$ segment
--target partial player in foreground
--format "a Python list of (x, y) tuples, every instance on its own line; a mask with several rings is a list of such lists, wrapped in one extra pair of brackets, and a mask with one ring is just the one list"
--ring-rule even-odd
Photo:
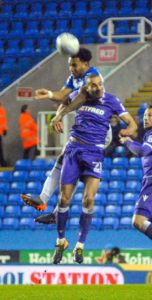
[(75, 119), (75, 122), (70, 131), (70, 137), (69, 142), (65, 148), (61, 173), (61, 177), (60, 198), (57, 211), (57, 226), (58, 238), (56, 242), (56, 249), (53, 258), (53, 263), (57, 264), (62, 260), (62, 256), (68, 244), (65, 236), (66, 224), (68, 217), (69, 203), (78, 180), (80, 179), (84, 181), (84, 192), (82, 198), (82, 212), (80, 216), (79, 229), (79, 233), (77, 242), (73, 252), (75, 262), (79, 263), (83, 263), (83, 251), (87, 236), (90, 229), (93, 215), (94, 204), (94, 200), (102, 175), (102, 165), (104, 157), (104, 148), (106, 135), (109, 128), (110, 119), (113, 114), (117, 114), (128, 126), (120, 131), (120, 136), (133, 135), (137, 128), (136, 124), (130, 114), (126, 111), (124, 107), (116, 97), (110, 94), (104, 92), (103, 83), (101, 77), (93, 74), (88, 76), (86, 80), (86, 90), (81, 92), (79, 95), (77, 91), (71, 94), (69, 98), (75, 99), (54, 118), (53, 123), (54, 128), (59, 134), (63, 129), (60, 122), (65, 114), (72, 110), (76, 101), (79, 102), (81, 97), (86, 100), (83, 105), (78, 108)]
[(135, 155), (140, 156), (142, 159), (143, 173), (143, 178), (141, 191), (137, 200), (134, 211), (133, 220), (133, 225), (140, 231), (146, 235), (151, 239), (152, 239), (152, 221), (151, 223), (152, 217), (152, 106), (150, 106), (145, 110), (144, 117), (144, 128), (146, 132), (143, 139), (143, 143), (141, 144), (138, 142), (132, 140), (131, 138), (127, 137), (122, 137), (120, 140), (121, 143), (126, 145), (129, 150)]
[[(42, 100), (49, 99), (58, 103), (65, 103), (69, 94), (74, 91), (79, 89), (86, 84), (86, 78), (90, 73), (97, 75), (102, 76), (98, 70), (94, 66), (90, 66), (90, 63), (92, 56), (91, 52), (85, 48), (80, 48), (79, 52), (75, 55), (71, 56), (68, 60), (70, 75), (63, 87), (60, 90), (52, 92), (52, 91), (45, 89), (40, 89), (36, 90), (35, 95), (35, 100)], [(22, 195), (22, 200), (27, 204), (33, 206), (38, 210), (45, 211), (47, 203), (54, 192), (59, 185), (62, 162), (63, 156), (63, 151), (57, 159), (56, 163), (54, 167), (47, 178), (45, 182), (41, 193), (38, 197), (34, 197), (27, 195)], [(54, 224), (56, 221), (56, 208), (53, 213), (48, 214), (37, 217), (35, 221), (38, 222), (48, 224)], [(111, 142), (111, 131), (109, 131), (108, 142), (107, 140), (107, 145)], [(59, 109), (60, 112), (60, 106)]]

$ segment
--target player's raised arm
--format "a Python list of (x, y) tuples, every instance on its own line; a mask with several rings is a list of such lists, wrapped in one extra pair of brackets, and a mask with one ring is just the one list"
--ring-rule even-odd
[(137, 125), (134, 120), (130, 114), (131, 113), (125, 113), (127, 114), (123, 114), (123, 115), (119, 117), (127, 124), (127, 128), (125, 129), (121, 129), (119, 135), (121, 136), (119, 137), (132, 136), (136, 133), (137, 129)]
[(35, 92), (34, 99), (37, 100), (44, 100), (49, 99), (55, 102), (62, 103), (64, 103), (66, 101), (67, 97), (71, 91), (71, 89), (66, 87), (63, 87), (63, 88), (57, 91), (53, 91), (43, 88), (41, 89), (37, 89)]

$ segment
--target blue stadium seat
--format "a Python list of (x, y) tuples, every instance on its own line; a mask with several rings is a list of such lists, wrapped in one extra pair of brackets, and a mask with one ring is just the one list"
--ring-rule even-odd
[(110, 181), (109, 184), (109, 192), (114, 192), (118, 193), (119, 192), (123, 192), (125, 188), (125, 186), (124, 181), (116, 180), (112, 180), (114, 181)]
[(0, 56), (3, 56), (5, 52), (4, 47), (4, 41), (2, 40), (0, 40)]
[(53, 34), (59, 35), (60, 34), (64, 32), (68, 32), (69, 30), (69, 21), (66, 19), (59, 19), (58, 21), (57, 19), (56, 27), (54, 31), (53, 30)]
[(114, 156), (116, 157), (120, 157), (118, 156), (122, 157), (125, 156), (126, 152), (126, 147), (122, 146), (117, 146), (114, 151)]
[(109, 157), (105, 157), (104, 160), (103, 165), (103, 169), (110, 169), (112, 165), (112, 159)]
[(42, 36), (49, 38), (53, 36), (54, 32), (54, 20), (49, 20), (45, 19), (47, 20), (43, 20), (41, 24), (41, 28), (39, 32), (41, 37)]
[(17, 38), (15, 37), (19, 38), (23, 38), (24, 34), (23, 22), (19, 21), (15, 21), (17, 22), (12, 22), (11, 25), (11, 31), (9, 33), (9, 37), (14, 38), (14, 37)]
[(21, 200), (21, 198), (20, 194), (15, 193), (11, 193), (8, 195), (7, 204), (8, 205), (12, 205), (10, 206), (15, 205), (19, 205), (19, 206), (23, 205), (24, 202)]
[(119, 206), (111, 205), (107, 205), (105, 208), (105, 217), (120, 217), (121, 213), (121, 207)]
[(0, 25), (0, 38), (4, 38), (7, 34), (8, 36), (8, 22), (1, 22)]
[(10, 182), (12, 179), (12, 172), (10, 171), (0, 171), (0, 182)]
[(117, 180), (120, 181), (118, 180), (125, 181), (126, 177), (126, 170), (120, 169), (112, 169), (110, 173), (111, 180)]
[(19, 41), (16, 37), (16, 39), (12, 39), (8, 40), (8, 47), (5, 52), (7, 56), (8, 55), (12, 55), (18, 57), (20, 53)]
[(14, 19), (20, 19), (18, 18), (23, 19), (28, 19), (28, 5), (25, 3), (17, 3), (16, 7), (16, 11), (14, 15), (13, 16)]
[(72, 201), (72, 204), (82, 204), (83, 194), (80, 192), (76, 193), (75, 192), (75, 196), (74, 194)]
[(72, 17), (75, 17), (82, 18), (86, 17), (88, 9), (87, 8), (87, 2), (85, 1), (79, 1), (75, 2), (75, 9), (73, 14)]
[(121, 219), (120, 217), (119, 228), (120, 229), (133, 229), (132, 222), (132, 218), (130, 217), (122, 217)]
[[(4, 206), (0, 206), (0, 218), (3, 218), (4, 216)], [(1, 204), (1, 203), (0, 202), (0, 204)]]
[(100, 192), (107, 193), (108, 191), (108, 182), (106, 181), (102, 181), (99, 183), (98, 192)]
[(140, 192), (141, 188), (141, 182), (140, 181), (132, 180), (128, 180), (127, 182), (126, 180), (125, 192), (132, 192), (136, 193)]
[(9, 230), (7, 229), (14, 230), (15, 230), (19, 228), (19, 219), (17, 218), (4, 218), (2, 224), (2, 229), (6, 229)]
[(34, 194), (38, 194), (39, 195), (42, 189), (42, 183), (38, 181), (37, 182), (31, 181), (32, 182), (28, 182), (26, 188), (26, 193), (29, 194), (33, 193)]
[(20, 51), (20, 55), (23, 56), (27, 56), (31, 57), (35, 56), (35, 43), (33, 39), (31, 38), (28, 39), (28, 38), (24, 39), (23, 42), (22, 49)]
[(91, 229), (95, 229), (99, 230), (102, 229), (102, 219), (100, 218), (96, 218), (94, 217), (92, 218)]
[(25, 33), (26, 39), (27, 37), (30, 38), (37, 38), (39, 35), (39, 27), (38, 29), (39, 23), (36, 21), (30, 21), (32, 22), (28, 22), (27, 25)]
[(27, 218), (31, 217), (34, 217), (36, 215), (36, 211), (33, 207), (29, 206), (23, 206), (21, 210), (21, 218), (24, 218), (29, 217)]
[(142, 167), (142, 165), (141, 158), (137, 157), (131, 157), (129, 160), (129, 168), (134, 168), (141, 169)]
[(14, 171), (12, 175), (13, 175), (12, 180), (12, 181), (17, 182), (18, 181), (22, 181), (23, 182), (28, 180), (28, 172), (26, 171)]
[(127, 180), (138, 180), (136, 179), (141, 180), (142, 180), (143, 176), (143, 172), (142, 169), (128, 169), (127, 174)]
[(29, 181), (44, 181), (45, 179), (45, 175), (44, 171), (30, 171), (29, 174)]
[(132, 7), (128, 5), (128, 6), (121, 7), (118, 11), (118, 16), (120, 17), (124, 17), (129, 16), (127, 17), (131, 16), (130, 17), (134, 15), (134, 12)]
[(99, 15), (101, 19), (102, 15), (102, 4), (101, 0), (99, 1), (100, 0), (97, 0), (89, 2), (89, 10), (87, 14), (89, 17), (99, 17)]
[(56, 19), (58, 19), (58, 14), (57, 3), (55, 2), (47, 2), (45, 5), (45, 11), (43, 17), (50, 17)]
[(36, 159), (32, 161), (31, 171), (32, 170), (38, 170), (45, 171), (47, 166), (46, 160), (44, 159)]
[(99, 218), (104, 217), (105, 213), (104, 208), (104, 206), (98, 205), (94, 205), (93, 217)]
[(59, 17), (62, 18), (62, 17), (66, 18), (70, 18), (71, 14), (73, 15), (72, 13), (73, 9), (71, 1), (67, 1), (65, 2), (61, 2), (60, 5)]
[(50, 54), (51, 53), (51, 49), (49, 39), (45, 38), (39, 38), (38, 41), (37, 47), (37, 51), (41, 58), (42, 56), (42, 58)]
[(139, 194), (135, 192), (126, 192), (128, 193), (124, 193), (124, 197), (123, 204), (126, 205), (134, 205), (138, 198)]
[(101, 192), (99, 193), (97, 193), (95, 197), (95, 205), (105, 205), (106, 203), (106, 194)]
[(119, 192), (117, 193), (115, 193), (111, 192), (113, 193), (108, 193), (107, 196), (107, 204), (110, 205), (115, 205), (113, 204), (117, 205), (121, 205), (123, 202), (123, 194)]
[(10, 189), (9, 183), (5, 182), (0, 182), (0, 193), (9, 193)]
[(124, 217), (132, 217), (133, 215), (134, 209), (134, 205), (123, 205), (122, 207), (121, 216)]
[(102, 179), (105, 181), (109, 181), (110, 178), (110, 174), (109, 170), (105, 169), (104, 169), (102, 173)]
[(85, 21), (87, 22), (86, 27), (84, 31), (85, 36), (93, 36), (93, 34), (97, 34), (98, 30), (98, 23), (99, 23), (97, 19), (95, 18), (89, 18)]
[(72, 229), (78, 229), (79, 223), (79, 218), (77, 217), (73, 218), (70, 218), (69, 223), (69, 228)]
[(10, 20), (10, 18), (11, 18), (13, 14), (12, 5), (11, 3), (2, 3), (1, 6), (1, 20)]
[(104, 230), (109, 229), (118, 229), (119, 221), (119, 219), (117, 218), (109, 217), (105, 217), (103, 220), (103, 225), (102, 226)]
[(20, 217), (20, 207), (18, 206), (12, 206), (10, 205), (6, 207), (5, 210), (5, 217), (9, 217), (7, 218), (14, 217)]
[(27, 171), (31, 170), (31, 160), (27, 159), (19, 159), (21, 160), (17, 160), (15, 164), (14, 169), (17, 170)]
[(34, 221), (34, 219), (32, 218), (21, 218), (20, 221), (19, 225), (20, 229), (29, 229), (33, 230), (35, 226)]
[(84, 188), (84, 183), (80, 181), (79, 180), (76, 190), (77, 194), (79, 192), (83, 192)]
[(126, 169), (128, 166), (128, 159), (124, 157), (115, 157), (114, 159), (113, 157), (112, 163), (112, 167), (115, 168)]
[(47, 164), (47, 170), (52, 170), (52, 169), (54, 166), (56, 162), (56, 159), (52, 159), (48, 161)]
[(10, 193), (15, 193), (19, 194), (23, 193), (24, 194), (26, 189), (26, 185), (25, 182), (12, 182), (10, 186)]
[(7, 203), (8, 196), (5, 194), (4, 193), (0, 193), (0, 205), (6, 205)]
[(83, 19), (73, 19), (71, 22), (71, 26), (70, 31), (71, 33), (76, 35), (80, 37), (84, 35), (83, 31), (84, 27), (84, 23)]
[(72, 204), (70, 211), (70, 215), (72, 218), (77, 217), (79, 217), (82, 211), (82, 206), (80, 205), (75, 205), (77, 204), (73, 205)]
[(43, 15), (43, 6), (42, 8), (43, 3), (37, 2), (33, 2), (35, 3), (31, 3), (30, 10), (31, 8), (30, 14), (30, 18), (41, 18)]
[(116, 7), (114, 6), (110, 7), (106, 7), (104, 10), (104, 18), (108, 18), (112, 16), (115, 17), (117, 17), (118, 13), (118, 11)]

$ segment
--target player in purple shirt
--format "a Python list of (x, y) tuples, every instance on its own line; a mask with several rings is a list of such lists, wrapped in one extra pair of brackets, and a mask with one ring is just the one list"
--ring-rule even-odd
[(135, 206), (133, 218), (133, 224), (138, 230), (142, 232), (146, 235), (151, 239), (152, 239), (152, 106), (150, 106), (145, 110), (144, 117), (144, 128), (146, 132), (143, 138), (143, 142), (142, 144), (138, 142), (134, 141), (128, 137), (121, 137), (120, 142), (125, 144), (130, 151), (134, 154), (138, 156), (141, 156), (142, 160), (143, 172), (143, 176), (142, 187), (137, 201)]
[[(84, 192), (82, 202), (82, 213), (80, 217), (79, 235), (78, 240), (74, 249), (74, 261), (78, 263), (83, 263), (83, 250), (87, 235), (91, 226), (92, 218), (93, 214), (94, 200), (102, 174), (102, 165), (104, 157), (104, 147), (106, 135), (108, 130), (111, 117), (113, 114), (117, 114), (128, 126), (120, 131), (120, 135), (123, 136), (133, 134), (137, 127), (131, 115), (126, 111), (124, 107), (116, 97), (108, 93), (104, 92), (102, 78), (96, 75), (89, 75), (87, 79), (87, 84), (86, 89), (82, 91), (84, 104), (79, 107), (75, 118), (75, 122), (71, 129), (70, 139), (65, 149), (61, 173), (61, 182), (60, 197), (57, 215), (57, 224), (58, 238), (56, 244), (56, 249), (53, 258), (53, 263), (57, 264), (62, 260), (62, 256), (65, 249), (64, 245), (66, 240), (65, 237), (65, 231), (66, 223), (68, 218), (69, 202), (72, 196), (77, 180), (81, 178), (84, 182)], [(66, 108), (64, 108), (60, 114), (54, 118), (53, 125), (57, 132), (60, 132), (60, 124), (58, 128), (57, 123), (62, 120), (62, 117), (73, 108), (74, 103), (81, 98), (81, 94), (77, 97), (76, 96), (79, 92), (73, 92), (70, 98), (76, 97), (76, 99)]]
[[(91, 52), (85, 48), (80, 48), (78, 54), (69, 58), (68, 60), (70, 75), (63, 87), (57, 91), (52, 91), (45, 89), (40, 89), (36, 90), (35, 95), (35, 99), (38, 100), (49, 99), (58, 103), (62, 103), (66, 100), (68, 95), (73, 91), (77, 90), (83, 86), (86, 82), (86, 78), (90, 73), (93, 74), (98, 75), (102, 77), (100, 72), (94, 66), (90, 66), (90, 63), (92, 56)], [(57, 158), (57, 162), (47, 178), (45, 182), (40, 196), (34, 197), (27, 195), (22, 194), (22, 200), (27, 204), (34, 206), (38, 210), (45, 210), (48, 201), (56, 189), (59, 185), (60, 173), (62, 162), (63, 153)], [(38, 222), (49, 224), (47, 223), (55, 223), (55, 212), (47, 215), (43, 215), (35, 219)], [(111, 141), (111, 133), (109, 130), (109, 136), (107, 144)], [(58, 111), (60, 110), (62, 106), (60, 106)]]

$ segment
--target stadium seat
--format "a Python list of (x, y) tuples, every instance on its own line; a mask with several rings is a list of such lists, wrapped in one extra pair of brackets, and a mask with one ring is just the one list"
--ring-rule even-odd
[(96, 218), (94, 217), (92, 218), (91, 229), (95, 229), (98, 230), (102, 229), (102, 219), (100, 218)]
[(116, 193), (115, 192), (117, 193), (120, 192), (123, 192), (125, 188), (125, 186), (124, 181), (116, 180), (112, 180), (114, 181), (110, 181), (109, 184), (109, 190), (110, 194), (112, 192)]
[(20, 48), (19, 41), (16, 37), (16, 39), (12, 39), (8, 40), (8, 43), (7, 48), (5, 52), (6, 55), (9, 56), (11, 55), (14, 56), (18, 57), (20, 53)]
[(71, 15), (73, 10), (73, 6), (71, 1), (67, 1), (65, 2), (61, 2), (60, 5), (59, 18), (65, 17), (63, 18), (69, 18)]
[(50, 1), (52, 2), (47, 2), (45, 5), (45, 9), (43, 17), (45, 18), (46, 17), (50, 17), (56, 19), (58, 19), (58, 6), (56, 2), (54, 2)]
[(104, 217), (105, 213), (104, 208), (104, 206), (98, 205), (94, 205), (93, 217), (99, 218)]
[(20, 217), (20, 207), (18, 206), (14, 206), (8, 205), (5, 209), (5, 217), (9, 217), (7, 218), (14, 217)]
[(10, 20), (10, 18), (11, 18), (13, 14), (12, 5), (13, 4), (9, 3), (4, 2), (6, 3), (1, 3), (1, 17), (0, 15), (2, 21), (3, 20)]
[(51, 52), (50, 44), (49, 39), (45, 38), (39, 38), (38, 40), (37, 47), (36, 51), (37, 51), (41, 59), (42, 56), (42, 58), (50, 54)]
[(98, 0), (93, 1), (89, 2), (89, 10), (87, 14), (89, 17), (100, 17), (101, 19), (102, 15), (102, 2)]
[(109, 181), (110, 178), (110, 174), (109, 170), (105, 169), (104, 169), (102, 173), (102, 179), (105, 181)]
[(123, 202), (123, 194), (119, 192), (117, 193), (115, 193), (111, 192), (113, 193), (108, 193), (107, 196), (107, 205), (121, 205)]
[(44, 181), (45, 179), (45, 175), (44, 171), (30, 171), (29, 174), (29, 181)]
[(10, 182), (12, 179), (12, 172), (10, 171), (0, 171), (0, 182)]
[(71, 25), (70, 32), (75, 35), (80, 37), (84, 35), (84, 31), (83, 33), (84, 27), (84, 23), (83, 19), (74, 19), (71, 21)]
[(106, 194), (101, 192), (99, 193), (97, 193), (95, 197), (95, 205), (105, 205), (106, 203)]
[(26, 39), (27, 37), (30, 38), (37, 38), (39, 35), (39, 23), (36, 21), (30, 21), (32, 22), (28, 22), (27, 25), (25, 33)]
[(80, 192), (76, 192), (74, 196), (73, 195), (72, 204), (82, 204), (83, 194)]
[(102, 181), (99, 183), (98, 192), (107, 193), (108, 191), (108, 182), (106, 181)]
[(43, 15), (43, 10), (42, 3), (38, 2), (33, 2), (35, 3), (31, 3), (30, 10), (31, 10), (29, 16), (31, 18), (41, 18)]
[(0, 25), (0, 37), (1, 39), (5, 37), (7, 34), (8, 36), (8, 22), (1, 22)]
[(119, 221), (119, 219), (117, 218), (109, 217), (105, 217), (103, 220), (103, 222), (102, 226), (104, 230), (109, 229), (118, 229)]
[(5, 182), (0, 182), (0, 193), (6, 193), (4, 194), (9, 193), (10, 189), (9, 183)]
[(70, 211), (70, 215), (72, 218), (77, 217), (79, 217), (82, 211), (82, 206), (80, 205), (75, 205), (77, 204), (73, 205), (72, 204)]
[(127, 180), (138, 180), (136, 179), (141, 180), (142, 180), (143, 176), (143, 172), (142, 169), (129, 169), (127, 172)]
[(16, 8), (15, 14), (13, 16), (14, 19), (19, 19), (19, 18), (23, 20), (28, 19), (28, 5), (25, 3), (17, 3)]
[(82, 18), (86, 17), (88, 10), (87, 6), (87, 2), (85, 1), (79, 1), (75, 2), (75, 7), (72, 17)]
[(129, 160), (129, 168), (134, 168), (141, 169), (142, 167), (142, 165), (141, 158), (137, 157), (131, 157)]
[(120, 229), (132, 229), (133, 228), (132, 223), (132, 218), (130, 217), (122, 217), (121, 219), (120, 217), (119, 228)]
[(112, 165), (112, 161), (110, 157), (105, 157), (103, 163), (103, 169), (108, 169), (109, 170), (110, 169)]
[(123, 205), (122, 207), (121, 216), (124, 217), (132, 217), (133, 215), (134, 209), (134, 205)]
[(114, 156), (116, 157), (120, 157), (118, 156), (122, 157), (125, 156), (126, 152), (126, 148), (123, 146), (117, 146), (114, 151)]
[(57, 19), (56, 27), (54, 31), (53, 30), (53, 34), (59, 35), (60, 34), (64, 32), (68, 32), (69, 30), (69, 23), (67, 19), (59, 19), (58, 21)]
[(124, 193), (124, 197), (123, 202), (124, 205), (134, 205), (138, 198), (139, 194), (135, 192), (127, 192), (129, 193)]
[(11, 195), (11, 192), (8, 196), (7, 205), (13, 206), (14, 205), (21, 205), (19, 206), (23, 205), (23, 200), (22, 202), (20, 194), (12, 193)]
[(120, 169), (112, 169), (110, 173), (110, 176), (111, 180), (125, 181), (126, 177), (126, 170)]
[(12, 181), (17, 182), (18, 181), (22, 181), (23, 182), (28, 180), (28, 172), (26, 171), (14, 171), (12, 175)]
[(27, 38), (23, 40), (22, 49), (20, 51), (20, 55), (22, 56), (26, 56), (31, 57), (35, 56), (35, 43), (33, 39), (31, 38), (27, 39), (29, 38)]
[(44, 159), (36, 159), (32, 161), (31, 170), (34, 170), (32, 171), (37, 170), (45, 171), (47, 166), (46, 160)]
[(27, 159), (19, 159), (21, 160), (17, 160), (14, 167), (15, 170), (29, 171), (31, 168), (31, 160)]
[(21, 218), (19, 224), (20, 229), (29, 229), (33, 230), (35, 226), (34, 221), (34, 219), (32, 218)]
[(37, 214), (35, 209), (33, 207), (29, 206), (23, 206), (21, 210), (21, 218), (32, 217), (32, 218)]
[(1, 205), (6, 205), (7, 203), (8, 196), (6, 194), (2, 193), (0, 193), (0, 205), (3, 206)]
[(26, 188), (26, 192), (27, 194), (31, 194), (31, 193), (39, 195), (42, 189), (42, 183), (38, 181), (37, 182), (31, 181), (32, 182), (28, 182)]
[(26, 189), (26, 185), (25, 182), (12, 182), (10, 186), (10, 193), (15, 193), (19, 194), (23, 193), (24, 194)]
[(105, 217), (120, 217), (121, 213), (121, 207), (119, 206), (111, 205), (107, 205), (105, 208)]
[(9, 37), (14, 38), (23, 38), (24, 34), (23, 22), (19, 21), (15, 21), (17, 22), (12, 22), (11, 25), (11, 31), (9, 33)]
[(78, 229), (79, 225), (79, 218), (77, 217), (73, 218), (70, 218), (69, 223), (69, 228), (72, 229)]
[[(4, 207), (5, 206), (0, 206), (0, 218), (3, 218), (4, 216)], [(0, 204), (1, 205), (1, 202)]]
[(4, 218), (2, 224), (2, 229), (6, 229), (6, 230), (10, 229), (11, 230), (15, 230), (19, 228), (19, 219), (17, 218)]
[(48, 19), (44, 20), (41, 22), (41, 28), (39, 32), (40, 36), (43, 37), (49, 38), (53, 36), (54, 34), (54, 20), (46, 20)]
[(141, 188), (141, 182), (140, 181), (132, 180), (128, 180), (127, 182), (126, 180), (125, 192), (132, 192), (136, 193), (140, 192)]
[(83, 192), (84, 188), (84, 183), (80, 181), (79, 180), (76, 190), (77, 194), (79, 192)]
[(114, 159), (113, 157), (112, 164), (112, 168), (116, 168), (125, 169), (128, 167), (128, 159), (124, 157), (115, 157)]

